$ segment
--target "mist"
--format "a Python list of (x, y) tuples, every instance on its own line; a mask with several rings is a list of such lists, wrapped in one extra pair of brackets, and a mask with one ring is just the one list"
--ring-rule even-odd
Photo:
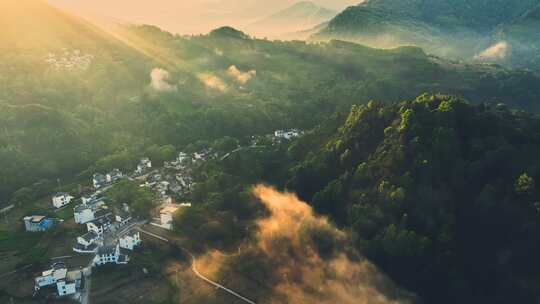
[[(264, 276), (270, 278), (272, 298), (261, 301), (265, 303), (282, 303), (361, 304), (365, 303), (384, 304), (406, 304), (415, 302), (415, 297), (401, 290), (375, 266), (348, 245), (350, 237), (347, 233), (335, 227), (326, 217), (315, 214), (312, 208), (307, 203), (300, 201), (295, 194), (280, 192), (270, 187), (259, 185), (254, 188), (253, 193), (269, 212), (269, 216), (256, 221), (257, 235), (241, 250), (244, 252), (233, 258), (226, 258), (220, 261), (221, 267), (205, 269), (213, 272), (217, 269), (234, 269), (234, 265), (248, 264), (255, 265), (256, 272), (269, 271)], [(215, 251), (208, 255), (216, 262)], [(208, 260), (202, 257), (198, 265), (207, 264), (202, 262)]]
[[(278, 0), (270, 1), (248, 0), (187, 0), (183, 1), (167, 0), (146, 1), (142, 0), (117, 0), (113, 1), (99, 0), (47, 0), (52, 4), (88, 17), (106, 18), (118, 22), (152, 24), (172, 32), (182, 34), (197, 34), (206, 33), (215, 28), (226, 25), (236, 27), (240, 29), (255, 21), (285, 8), (297, 2), (296, 0)], [(336, 10), (343, 10), (346, 6), (358, 4), (362, 0), (313, 0), (318, 4)]]

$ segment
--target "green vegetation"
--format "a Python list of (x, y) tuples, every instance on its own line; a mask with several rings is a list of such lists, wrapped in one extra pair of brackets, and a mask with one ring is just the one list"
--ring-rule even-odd
[[(524, 0), (520, 1), (504, 0), (497, 1), (483, 0), (472, 1), (464, 0), (403, 0), (398, 2), (390, 0), (369, 0), (359, 5), (349, 7), (333, 19), (312, 38), (319, 39), (343, 39), (360, 42), (367, 45), (378, 47), (394, 47), (398, 45), (416, 45), (433, 54), (447, 58), (472, 60), (477, 59), (500, 63), (510, 66), (539, 70), (540, 66), (538, 54), (540, 47), (536, 35), (539, 22), (540, 0)], [(487, 57), (479, 58), (474, 56), (498, 42), (504, 42), (504, 50), (500, 49), (489, 53)]]
[(118, 209), (121, 209), (123, 204), (127, 204), (136, 216), (147, 219), (151, 217), (151, 212), (156, 206), (157, 202), (154, 193), (149, 189), (145, 187), (140, 187), (138, 183), (127, 179), (122, 179), (121, 181), (114, 185), (111, 189), (107, 191), (107, 195), (110, 199), (113, 206)]
[(539, 144), (540, 120), (518, 111), (509, 111), (505, 107), (473, 106), (458, 98), (440, 95), (422, 95), (414, 100), (392, 105), (374, 102), (354, 107), (343, 125), (330, 136), (320, 135), (327, 142), (323, 147), (307, 155), (304, 160), (292, 169), (288, 187), (298, 192), (303, 199), (310, 201), (317, 211), (328, 215), (339, 225), (352, 230), (356, 247), (384, 270), (401, 285), (417, 293), (428, 302), (446, 303), (467, 302), (516, 301), (522, 303), (533, 303), (540, 293), (534, 282), (540, 282), (539, 273), (530, 270), (540, 250), (535, 238), (540, 233), (538, 203), (540, 193), (535, 182), (540, 176)]
[[(344, 111), (359, 101), (373, 99), (394, 102), (412, 98), (423, 92), (447, 92), (473, 100), (489, 102), (507, 102), (510, 106), (537, 112), (540, 93), (538, 77), (529, 72), (505, 70), (492, 66), (458, 65), (425, 55), (420, 49), (408, 47), (391, 50), (377, 50), (354, 44), (335, 41), (325, 44), (256, 40), (232, 28), (220, 28), (207, 35), (188, 37), (173, 35), (151, 26), (130, 26), (117, 29), (114, 37), (83, 21), (40, 4), (25, 0), (25, 10), (14, 9), (17, 5), (8, 5), (2, 12), (14, 23), (9, 28), (23, 28), (29, 30), (24, 37), (6, 35), (0, 55), (0, 69), (10, 71), (10, 77), (0, 77), (0, 130), (0, 201), (24, 201), (13, 194), (23, 188), (23, 197), (33, 191), (36, 198), (52, 192), (57, 179), (87, 184), (92, 173), (117, 168), (132, 171), (139, 158), (150, 155), (157, 165), (172, 155), (173, 151), (200, 140), (212, 141), (227, 136), (239, 139), (256, 134), (265, 134), (277, 129), (296, 127), (304, 129), (312, 128), (336, 111)], [(38, 19), (22, 24), (21, 14), (33, 14)], [(42, 34), (38, 39), (31, 39), (34, 32)], [(41, 23), (49, 23), (51, 27), (42, 28)], [(19, 49), (9, 49), (16, 44)]]

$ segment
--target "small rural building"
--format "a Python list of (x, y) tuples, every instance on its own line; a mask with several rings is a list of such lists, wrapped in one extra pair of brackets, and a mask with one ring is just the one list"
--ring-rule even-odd
[(168, 203), (163, 205), (159, 212), (159, 218), (155, 219), (156, 220), (150, 224), (169, 230), (173, 230), (173, 223), (174, 217), (177, 212), (180, 208), (187, 207), (191, 207), (191, 203), (176, 204)]
[(73, 248), (74, 251), (80, 253), (93, 253), (97, 252), (98, 247), (98, 243), (100, 239), (100, 238), (94, 231), (90, 231), (85, 234), (81, 236), (77, 237), (77, 242)]
[(106, 185), (107, 184), (107, 180), (105, 175), (99, 173), (95, 173), (92, 178), (93, 186), (96, 189), (98, 189)]
[(280, 139), (290, 140), (292, 139), (300, 136), (302, 132), (298, 130), (294, 129), (292, 130), (278, 130), (274, 132), (274, 137)]
[(103, 204), (87, 205), (83, 204), (79, 205), (74, 208), (74, 218), (76, 223), (81, 224), (85, 224), (98, 218), (106, 216), (112, 214), (106, 207), (103, 202)]
[(129, 207), (125, 206), (124, 208), (120, 210), (115, 214), (115, 218), (116, 222), (123, 226), (124, 225), (126, 225), (132, 218), (131, 214), (129, 211)]
[(40, 232), (45, 231), (49, 229), (54, 226), (54, 222), (55, 223), (53, 219), (49, 219), (44, 216), (38, 215), (34, 215), (32, 216), (27, 216), (23, 218), (24, 224), (25, 224), (25, 228), (27, 232)]
[(124, 235), (119, 238), (119, 244), (120, 248), (131, 250), (140, 245), (142, 242), (140, 238), (140, 233), (137, 231), (130, 231), (130, 232)]
[(82, 278), (82, 272), (79, 270), (72, 271), (68, 271), (67, 267), (62, 263), (57, 263), (52, 265), (51, 269), (42, 272), (42, 275), (35, 278), (35, 283), (34, 287), (36, 291), (39, 291), (41, 288), (56, 285), (56, 289), (59, 296), (64, 296), (68, 295), (75, 294), (80, 286)]
[(101, 198), (100, 193), (96, 192), (89, 196), (85, 196), (81, 197), (82, 204), (89, 205), (93, 205), (101, 203), (103, 203), (103, 199)]
[(67, 193), (56, 193), (52, 198), (52, 202), (54, 207), (57, 208), (61, 208), (70, 203), (73, 198), (72, 196)]
[(119, 244), (114, 245), (108, 245), (100, 247), (97, 251), (96, 255), (93, 260), (93, 266), (99, 266), (110, 263), (117, 264), (127, 264), (129, 258), (125, 255), (121, 254)]
[(141, 174), (145, 173), (148, 170), (152, 168), (152, 164), (149, 158), (142, 158), (137, 166), (136, 172), (137, 174)]
[(106, 232), (112, 225), (111, 221), (110, 216), (105, 216), (86, 223), (88, 232), (92, 231), (96, 233), (97, 235), (101, 237), (105, 231)]
[(123, 177), (123, 173), (118, 169), (113, 169), (112, 171), (106, 174), (106, 183), (113, 183), (119, 180)]

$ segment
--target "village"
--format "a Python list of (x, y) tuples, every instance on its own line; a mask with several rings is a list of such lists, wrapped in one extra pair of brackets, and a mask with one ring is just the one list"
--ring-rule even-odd
[[(89, 263), (83, 267), (70, 268), (62, 259), (55, 260), (34, 279), (34, 297), (65, 297), (81, 303), (88, 303), (92, 270), (107, 265), (124, 265), (129, 263), (131, 253), (142, 245), (141, 232), (151, 234), (142, 228), (146, 225), (169, 231), (174, 229), (174, 217), (181, 209), (192, 207), (191, 203), (184, 201), (194, 187), (193, 167), (210, 160), (222, 160), (246, 147), (240, 147), (221, 155), (209, 148), (193, 153), (179, 152), (175, 160), (165, 162), (161, 168), (154, 168), (151, 160), (147, 157), (141, 159), (133, 172), (127, 174), (118, 169), (114, 169), (104, 174), (97, 172), (93, 174), (90, 183), (92, 189), (77, 197), (69, 193), (62, 192), (54, 194), (51, 199), (51, 207), (57, 210), (73, 209), (73, 222), (85, 228), (85, 232), (72, 240), (74, 254), (88, 256)], [(134, 215), (129, 205), (123, 202), (120, 206), (110, 206), (107, 192), (123, 180), (134, 182), (140, 187), (152, 191), (157, 207), (153, 210), (151, 219), (142, 219)], [(62, 224), (63, 220), (32, 213), (22, 219), (27, 233), (36, 233), (43, 232)], [(294, 130), (286, 131), (280, 130), (264, 137), (274, 144), (290, 140), (301, 135), (302, 131)], [(256, 146), (260, 138), (252, 137), (248, 148)]]

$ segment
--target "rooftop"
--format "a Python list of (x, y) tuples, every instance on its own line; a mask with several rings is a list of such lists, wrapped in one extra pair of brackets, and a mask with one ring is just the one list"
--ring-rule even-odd
[(70, 194), (65, 192), (59, 192), (55, 194), (54, 197), (66, 196), (70, 196)]
[(39, 215), (34, 215), (32, 216), (28, 216), (24, 217), (25, 222), (26, 221), (29, 221), (33, 223), (39, 223), (47, 217)]
[(89, 242), (97, 238), (98, 236), (95, 232), (91, 231), (89, 232), (88, 232), (81, 236), (85, 241)]
[(170, 205), (166, 206), (160, 210), (160, 214), (172, 214), (176, 212), (180, 207), (179, 205)]
[(109, 216), (110, 215), (106, 215), (90, 222), (91, 223), (95, 224), (97, 226), (102, 226), (108, 224), (110, 224), (111, 220)]
[(117, 246), (115, 245), (107, 245), (99, 248), (97, 253), (100, 255), (108, 255), (115, 254)]

